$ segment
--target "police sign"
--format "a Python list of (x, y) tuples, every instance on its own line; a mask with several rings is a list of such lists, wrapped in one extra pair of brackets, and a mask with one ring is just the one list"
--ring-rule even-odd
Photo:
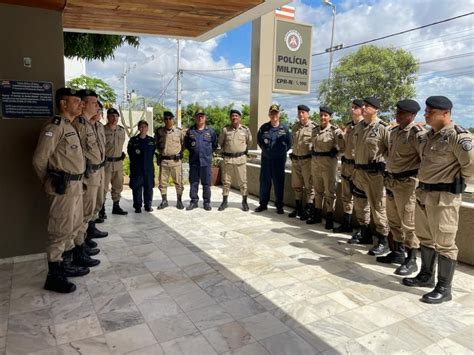
[(281, 20), (276, 20), (275, 41), (274, 69), (273, 76), (273, 92), (281, 92), (299, 94), (307, 94), (310, 90), (310, 80), (312, 33), (312, 26), (304, 24)]

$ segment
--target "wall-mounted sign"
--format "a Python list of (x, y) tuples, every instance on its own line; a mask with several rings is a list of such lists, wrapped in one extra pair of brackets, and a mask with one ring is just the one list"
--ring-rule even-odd
[(0, 86), (1, 116), (4, 118), (21, 118), (52, 117), (54, 113), (53, 110), (53, 86), (51, 82), (35, 81), (26, 81), (0, 80)]
[(310, 90), (311, 58), (312, 38), (312, 26), (304, 24), (281, 20), (276, 20), (275, 39), (274, 71), (273, 72), (273, 92), (281, 92), (299, 94), (308, 94)]

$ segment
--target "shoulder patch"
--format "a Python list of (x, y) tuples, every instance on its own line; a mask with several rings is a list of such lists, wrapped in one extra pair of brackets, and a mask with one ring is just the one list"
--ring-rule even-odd
[(457, 125), (454, 126), (455, 129), (458, 134), (465, 133), (469, 133), (466, 129), (461, 126)]
[(56, 116), (52, 119), (51, 123), (59, 126), (61, 122), (61, 117), (57, 116)]
[(379, 121), (381, 125), (382, 125), (386, 127), (390, 124), (384, 121), (385, 120), (380, 119), (380, 121)]

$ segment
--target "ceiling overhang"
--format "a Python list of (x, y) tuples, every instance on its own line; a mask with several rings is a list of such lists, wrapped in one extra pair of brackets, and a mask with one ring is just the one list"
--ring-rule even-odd
[(0, 2), (59, 11), (63, 12), (63, 25), (64, 31), (88, 33), (131, 35), (139, 36), (148, 35), (153, 35), (171, 38), (193, 39), (199, 41), (204, 41), (226, 32), (245, 23), (253, 20), (289, 2), (288, 0), (86, 0), (0, 0)]

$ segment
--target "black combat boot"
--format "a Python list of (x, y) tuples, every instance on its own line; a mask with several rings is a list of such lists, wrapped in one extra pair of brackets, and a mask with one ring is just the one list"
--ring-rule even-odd
[(146, 205), (144, 208), (146, 212), (152, 212), (153, 210), (153, 209), (150, 205)]
[(352, 214), (346, 213), (344, 213), (343, 218), (342, 224), (338, 227), (337, 227), (332, 230), (336, 233), (352, 233), (353, 230), (352, 225)]
[(421, 268), (419, 273), (415, 277), (411, 278), (403, 278), (402, 283), (407, 286), (420, 287), (435, 287), (434, 276), (435, 276), (434, 269), (435, 261), (436, 263), (437, 253), (435, 249), (424, 246), (420, 246), (421, 258)]
[(311, 210), (311, 208), (312, 204), (307, 203), (305, 207), (302, 207), (300, 215), (300, 217), (299, 217), (301, 221), (305, 221), (309, 218)]
[(330, 230), (332, 230), (334, 227), (333, 212), (327, 212), (326, 215), (325, 229)]
[(128, 212), (122, 209), (119, 204), (119, 201), (114, 201), (113, 204), (112, 214), (123, 215), (127, 215), (128, 213)]
[(375, 245), (368, 251), (368, 255), (372, 255), (375, 256), (383, 254), (388, 250), (388, 240), (387, 236), (385, 236), (377, 232), (376, 233), (377, 240)]
[(44, 287), (44, 289), (60, 293), (70, 293), (76, 291), (76, 286), (72, 283), (68, 281), (64, 273), (63, 267), (61, 262), (48, 262), (48, 272)]
[(456, 261), (440, 254), (438, 257), (438, 281), (433, 291), (423, 295), (421, 300), (426, 303), (433, 304), (437, 304), (448, 301), (452, 299), (451, 291), (451, 287), (456, 265)]
[(89, 256), (94, 256), (100, 253), (100, 249), (96, 248), (92, 248), (87, 245), (88, 244), (84, 242), (84, 249), (85, 253)]
[(104, 220), (107, 219), (107, 215), (105, 209), (105, 202), (102, 206), (102, 207), (98, 214), (99, 218), (104, 219)]
[(85, 240), (84, 241), (86, 245), (90, 248), (95, 248), (99, 245), (94, 241), (86, 234)]
[(411, 248), (406, 248), (407, 250), (407, 256), (403, 264), (396, 269), (394, 273), (398, 275), (406, 276), (410, 275), (418, 270), (416, 259), (417, 249)]
[(308, 224), (312, 224), (321, 223), (322, 221), (322, 210), (317, 208), (312, 207), (314, 208), (313, 209), (311, 215), (307, 221), (306, 219), (306, 223)]
[(245, 195), (243, 196), (242, 197), (242, 211), (246, 211), (245, 212), (249, 211), (249, 206), (247, 200), (247, 196)]
[(64, 273), (66, 277), (78, 277), (83, 276), (89, 274), (90, 270), (88, 267), (82, 267), (73, 265), (72, 261), (73, 259), (73, 250), (68, 250), (70, 251), (65, 251), (63, 254), (63, 261), (62, 265)]
[(352, 237), (348, 242), (350, 244), (360, 244), (369, 245), (373, 244), (372, 233), (369, 226), (367, 225), (360, 225), (359, 229), (354, 233)]
[(207, 202), (203, 203), (203, 209), (207, 211), (211, 211), (212, 209), (212, 208), (210, 203), (205, 203)]
[(254, 211), (258, 213), (262, 212), (268, 209), (269, 208), (265, 205), (259, 205)]
[(167, 195), (163, 194), (165, 195), (162, 195), (162, 200), (160, 204), (157, 208), (157, 209), (161, 210), (159, 209), (163, 209), (167, 207), (168, 207)]
[(220, 206), (219, 205), (218, 211), (222, 211), (226, 209), (228, 206), (228, 196), (223, 196), (223, 200)]
[(300, 200), (295, 200), (296, 206), (294, 210), (288, 214), (288, 217), (293, 218), (297, 217), (301, 215), (302, 205), (302, 204)]
[(99, 238), (104, 238), (108, 236), (108, 232), (103, 232), (97, 229), (94, 221), (89, 221), (88, 224), (87, 232), (87, 237), (92, 238), (90, 239)]
[(184, 206), (182, 202), (182, 196), (183, 195), (179, 194), (177, 196), (177, 201), (176, 208), (182, 210), (180, 209), (184, 209)]
[(376, 262), (391, 264), (389, 263), (398, 264), (403, 264), (405, 260), (405, 249), (403, 243), (395, 241), (393, 243), (394, 246), (392, 251), (388, 254), (384, 256), (380, 256), (376, 258)]
[(85, 253), (84, 246), (83, 244), (79, 246), (75, 246), (73, 250), (73, 263), (75, 266), (92, 267), (96, 266), (100, 264), (100, 260), (94, 259), (93, 259)]

